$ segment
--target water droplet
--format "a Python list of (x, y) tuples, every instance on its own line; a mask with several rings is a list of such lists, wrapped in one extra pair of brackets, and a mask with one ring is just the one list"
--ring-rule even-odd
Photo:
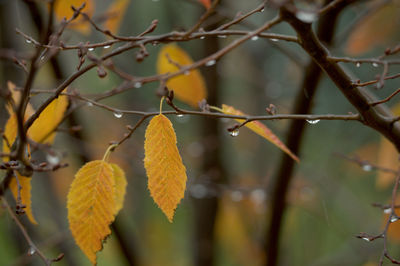
[(31, 256), (35, 254), (36, 253), (36, 249), (32, 247), (31, 246), (28, 250), (28, 255)]
[(30, 44), (31, 42), (32, 44), (32, 41), (28, 39), (26, 39), (26, 43)]
[(392, 212), (391, 208), (387, 208), (382, 211), (386, 214), (390, 214)]
[(266, 11), (265, 10), (265, 8), (263, 8), (259, 11), (262, 12)]
[(206, 66), (213, 66), (216, 62), (216, 60), (210, 60), (206, 62), (205, 65)]
[(250, 199), (256, 204), (261, 204), (265, 201), (266, 197), (266, 194), (264, 190), (259, 188), (254, 190), (250, 193)]
[(120, 111), (116, 111), (113, 113), (114, 117), (119, 118), (121, 118), (123, 115), (124, 114)]
[(361, 63), (359, 62), (358, 63), (357, 61), (356, 66), (358, 69), (361, 65)]
[(180, 118), (184, 116), (183, 114), (178, 114), (177, 117)]
[(237, 202), (241, 201), (243, 199), (243, 195), (242, 192), (238, 191), (234, 191), (232, 192), (231, 192), (230, 196), (232, 200), (232, 201)]
[(152, 43), (153, 47), (154, 46), (158, 45), (158, 43), (159, 42), (155, 41), (153, 42)]
[(226, 38), (228, 36), (224, 35), (218, 35), (219, 38)]
[(395, 216), (393, 216), (390, 218), (390, 222), (393, 223), (399, 220), (399, 217)]
[(231, 130), (230, 135), (233, 137), (235, 137), (239, 135), (239, 131), (240, 130), (236, 129), (232, 131)]
[(363, 170), (367, 172), (371, 171), (372, 170), (372, 166), (368, 164), (363, 164), (362, 167)]
[(362, 239), (368, 242), (372, 241), (369, 239), (371, 238), (366, 237), (363, 237)]
[(187, 69), (185, 72), (184, 70), (184, 75), (189, 75), (190, 73), (189, 69), (188, 71)]
[(201, 36), (200, 38), (201, 40), (205, 39), (205, 36)]
[(378, 67), (379, 66), (378, 63), (374, 62), (375, 63), (372, 63), (373, 68), (374, 67)]
[(318, 119), (313, 119), (311, 120), (305, 120), (310, 124), (316, 124), (321, 121)]
[(190, 187), (190, 190), (192, 197), (199, 199), (206, 197), (208, 193), (207, 192), (207, 187), (202, 184), (195, 184)]
[(109, 49), (111, 46), (112, 45), (107, 45), (102, 48), (106, 49)]
[(89, 50), (87, 51), (94, 51), (95, 48), (91, 47), (87, 49)]
[(142, 83), (140, 82), (135, 82), (134, 85), (135, 88), (141, 88), (142, 87)]
[(49, 164), (54, 165), (55, 165), (59, 164), (60, 160), (60, 158), (59, 157), (55, 155), (47, 154), (46, 159), (49, 163)]
[(85, 104), (89, 107), (92, 107), (93, 105), (93, 103), (89, 102), (88, 102)]
[(269, 39), (274, 42), (278, 42), (279, 40), (280, 39), (271, 38), (273, 39)]
[(303, 11), (301, 10), (296, 13), (296, 17), (303, 22), (307, 23), (311, 23), (315, 21), (317, 18), (317, 17), (316, 13), (309, 11)]
[(45, 56), (41, 56), (40, 59), (41, 60), (43, 61), (45, 58)]
[(252, 41), (256, 41), (260, 38), (258, 36), (254, 36), (251, 38)]

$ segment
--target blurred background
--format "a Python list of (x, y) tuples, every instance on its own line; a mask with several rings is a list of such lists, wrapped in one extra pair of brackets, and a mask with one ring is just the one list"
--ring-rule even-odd
[[(124, 207), (117, 217), (113, 229), (98, 257), (98, 265), (213, 265), (264, 265), (267, 259), (265, 253), (274, 197), (274, 188), (279, 181), (280, 168), (285, 168), (283, 152), (246, 128), (241, 128), (238, 136), (232, 138), (226, 129), (234, 125), (236, 121), (189, 116), (170, 116), (177, 135), (179, 150), (187, 170), (188, 184), (184, 199), (177, 209), (173, 224), (169, 222), (150, 197), (145, 170), (143, 166), (145, 122), (111, 157), (111, 161), (119, 164), (126, 172), (128, 184)], [(384, 228), (385, 216), (381, 209), (372, 207), (371, 203), (389, 203), (394, 177), (376, 170), (373, 164), (397, 170), (397, 152), (378, 133), (358, 122), (321, 121), (315, 124), (305, 123), (298, 154), (301, 162), (295, 164), (287, 194), (288, 205), (284, 217), (279, 248), (279, 265), (377, 265), (383, 246), (380, 240), (371, 243), (354, 237), (361, 232), (377, 234)], [(293, 113), (297, 97), (307, 99), (312, 114), (344, 114), (357, 112), (328, 78), (323, 74), (313, 97), (308, 94), (303, 82), (310, 59), (297, 44), (260, 38), (245, 43), (224, 56), (213, 66), (200, 68), (207, 84), (209, 103), (220, 107), (222, 103), (234, 106), (247, 114), (266, 115), (265, 108), (273, 103), (281, 114)], [(62, 125), (63, 130), (79, 124), (83, 129), (72, 134), (60, 129), (55, 144), (56, 158), (49, 158), (39, 152), (34, 155), (39, 160), (58, 160), (71, 166), (48, 174), (35, 173), (32, 182), (32, 206), (38, 225), (32, 225), (23, 218), (28, 231), (40, 249), (50, 258), (64, 252), (65, 258), (56, 265), (90, 265), (88, 261), (75, 243), (68, 228), (66, 204), (66, 195), (76, 172), (86, 161), (101, 158), (110, 141), (122, 139), (126, 126), (135, 124), (139, 117), (127, 114), (118, 119), (109, 111), (93, 106), (84, 105), (73, 113)], [(398, 1), (364, 1), (347, 7), (339, 14), (330, 47), (333, 55), (360, 58), (381, 56), (387, 48), (399, 44), (400, 8)], [(15, 32), (16, 28), (38, 40), (48, 16), (45, 1), (0, 0), (0, 84), (3, 89), (9, 79), (19, 86), (24, 86), (25, 73), (4, 55), (12, 50), (26, 57), (34, 52), (34, 46)], [(145, 30), (155, 18), (160, 22), (152, 34), (157, 35), (176, 30), (188, 30), (205, 11), (205, 7), (195, 0), (130, 0), (119, 13), (120, 25), (115, 27), (119, 35), (135, 36)], [(28, 245), (7, 212), (0, 209), (0, 265), (42, 265), (37, 256), (28, 256)], [(155, 111), (159, 108), (158, 83), (147, 83), (104, 100), (104, 104), (121, 109), (145, 111)], [(62, 52), (42, 67), (34, 83), (34, 89), (51, 90), (75, 71), (78, 61), (76, 50)], [(135, 77), (144, 77), (156, 74), (157, 53), (163, 44), (145, 46), (150, 54), (142, 63), (135, 60), (136, 49), (113, 58), (114, 66)], [(69, 87), (89, 96), (107, 91), (120, 85), (124, 80), (110, 70), (104, 79), (93, 69), (72, 83)], [(221, 0), (214, 15), (203, 24), (205, 30), (213, 29), (233, 19), (238, 12), (245, 13), (257, 7), (262, 1)], [(225, 36), (193, 40), (177, 44), (196, 61), (226, 46), (239, 37)], [(106, 37), (88, 26), (66, 29), (62, 39), (67, 44), (106, 41)], [(352, 78), (364, 81), (372, 80), (383, 71), (381, 66), (375, 67), (370, 64), (341, 64)], [(231, 29), (253, 30), (278, 13), (275, 7), (267, 5), (264, 12), (258, 12)], [(264, 123), (286, 144), (292, 121), (284, 120)], [(400, 227), (396, 222), (390, 229), (390, 253), (399, 257)], [(383, 89), (367, 88), (383, 98), (400, 87), (399, 79), (387, 80)], [(93, 1), (93, 18), (99, 20), (115, 1)], [(296, 33), (283, 22), (269, 32), (291, 35)], [(1, 98), (0, 129), (8, 117)], [(45, 99), (46, 93), (31, 98), (35, 107)], [(390, 67), (390, 74), (399, 73), (400, 67), (395, 65)], [(92, 51), (99, 56), (106, 52), (102, 47)], [(398, 101), (395, 97), (388, 105), (394, 109)], [(186, 104), (176, 101), (177, 106), (191, 110)], [(304, 9), (315, 5), (300, 3)], [(319, 19), (312, 26), (318, 27)]]

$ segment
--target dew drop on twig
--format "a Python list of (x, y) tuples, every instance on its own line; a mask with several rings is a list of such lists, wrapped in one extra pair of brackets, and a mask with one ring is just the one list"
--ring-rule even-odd
[(296, 13), (296, 17), (300, 20), (306, 23), (311, 23), (315, 21), (317, 17), (316, 12), (304, 11), (301, 10)]
[(393, 216), (390, 218), (390, 222), (393, 223), (399, 220), (399, 217), (395, 216)]
[(372, 166), (368, 164), (363, 164), (362, 167), (363, 170), (367, 172), (371, 171), (372, 170)]
[(356, 66), (358, 69), (361, 65), (361, 63), (359, 62), (358, 63), (357, 61)]
[(142, 83), (140, 82), (135, 82), (134, 85), (135, 88), (141, 88), (142, 87)]
[(235, 137), (239, 135), (239, 130), (237, 129), (234, 130), (229, 133), (232, 137)]
[(119, 118), (121, 118), (123, 115), (123, 113), (119, 111), (116, 111), (113, 113), (114, 117)]
[(205, 36), (201, 36), (200, 38), (201, 40), (205, 39)]
[(251, 38), (252, 41), (256, 41), (260, 38), (258, 36), (254, 36)]
[(107, 45), (102, 48), (107, 49), (111, 47), (111, 45)]
[(374, 62), (375, 63), (372, 63), (373, 68), (374, 67), (378, 67), (379, 66), (378, 63)]
[(219, 38), (226, 38), (228, 36), (224, 35), (218, 35)]
[(271, 38), (273, 39), (269, 39), (274, 42), (278, 42), (279, 40), (280, 39)]
[(371, 238), (366, 237), (363, 237), (362, 239), (368, 242), (372, 241), (369, 239)]
[(31, 42), (32, 44), (32, 41), (28, 39), (26, 39), (26, 43), (30, 44)]
[(59, 157), (55, 155), (47, 154), (46, 159), (51, 165), (55, 165), (59, 164), (60, 160), (60, 158)]
[(28, 249), (28, 255), (31, 256), (35, 254), (36, 252), (35, 248), (31, 247)]
[(87, 51), (94, 51), (95, 48), (91, 47), (87, 49), (89, 50)]
[(391, 208), (387, 208), (382, 211), (386, 214), (390, 214), (391, 212)]
[(206, 62), (205, 65), (206, 66), (213, 66), (216, 62), (216, 60), (210, 60)]
[(321, 121), (318, 119), (311, 119), (309, 120), (305, 120), (310, 124), (316, 124)]

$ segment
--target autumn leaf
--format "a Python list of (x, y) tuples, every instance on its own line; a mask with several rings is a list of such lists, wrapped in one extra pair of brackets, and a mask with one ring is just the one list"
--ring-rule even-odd
[[(17, 90), (16, 85), (10, 81), (8, 81), (7, 84), (8, 90), (10, 91), (11, 95), (11, 97), (15, 106), (19, 105), (21, 96), (21, 91), (19, 90)], [(27, 107), (26, 108), (26, 116), (29, 116), (33, 114), (34, 112), (34, 110), (32, 106), (28, 103)], [(7, 104), (6, 108), (10, 116), (14, 113), (14, 111), (11, 104)]]
[[(275, 145), (290, 156), (293, 159), (298, 162), (299, 162), (299, 158), (290, 151), (286, 146), (269, 128), (262, 123), (258, 121), (251, 121), (253, 122), (246, 123), (245, 126), (254, 132), (267, 140)], [(237, 115), (244, 116), (247, 115), (241, 112), (241, 111), (234, 108), (234, 107), (223, 104), (222, 107), (221, 111), (226, 114), (233, 115)], [(242, 123), (246, 120), (242, 119), (234, 119), (240, 123)]]
[[(21, 199), (21, 204), (25, 205), (25, 211), (29, 220), (33, 224), (37, 224), (37, 222), (33, 215), (32, 207), (31, 202), (31, 178), (27, 177), (21, 176), (17, 173), (19, 183), (21, 187), (20, 192)], [(15, 113), (12, 113), (10, 117), (7, 121), (4, 130), (4, 136), (6, 140), (3, 140), (3, 153), (10, 153), (11, 149), (10, 149), (14, 142), (17, 136), (17, 117)], [(18, 188), (17, 183), (15, 177), (13, 177), (10, 182), (9, 187), (13, 195), (16, 202), (18, 198)], [(3, 160), (8, 162), (9, 158), (8, 157), (4, 157)], [(24, 117), (27, 118), (27, 115)]]
[(208, 10), (211, 6), (211, 0), (199, 0), (201, 4), (203, 4)]
[(96, 253), (102, 249), (103, 242), (106, 237), (111, 234), (109, 226), (114, 220), (116, 209), (116, 183), (114, 177), (113, 167), (108, 163), (102, 160), (95, 160), (86, 164), (76, 173), (75, 178), (71, 185), (68, 195), (67, 210), (68, 208), (68, 218), (71, 232), (77, 244), (93, 264), (96, 264)]
[(130, 1), (128, 0), (116, 0), (111, 4), (107, 10), (107, 19), (104, 24), (104, 28), (115, 34), (117, 33), (123, 18), (126, 10)]
[[(55, 1), (55, 5), (54, 10), (56, 18), (60, 21), (65, 18), (70, 19), (74, 13), (71, 7), (79, 8), (85, 2), (85, 6), (82, 11), (91, 16), (94, 14), (94, 7), (95, 5), (93, 0), (58, 0), (60, 1)], [(69, 28), (73, 29), (83, 34), (87, 35), (91, 32), (91, 28), (90, 23), (83, 18), (83, 16), (79, 16), (78, 18), (69, 24)]]
[(183, 164), (176, 145), (176, 136), (172, 124), (166, 116), (159, 114), (151, 120), (146, 130), (145, 137), (145, 154), (144, 163), (148, 179), (148, 186), (151, 195), (156, 203), (161, 209), (167, 217), (170, 222), (172, 222), (175, 210), (183, 197), (186, 186), (187, 179), (185, 166)]
[[(199, 70), (195, 69), (183, 74), (179, 75), (168, 80), (166, 84), (169, 89), (174, 91), (174, 95), (180, 100), (196, 108), (198, 107), (198, 102), (206, 98), (207, 94), (206, 86), (203, 78)], [(193, 64), (193, 61), (187, 53), (176, 45), (174, 44), (169, 44), (164, 46), (158, 54), (157, 65), (158, 74), (171, 73), (177, 72), (181, 67)]]
[(116, 201), (115, 210), (115, 216), (121, 210), (123, 206), (127, 183), (124, 171), (116, 164), (110, 164), (113, 169), (114, 178), (115, 182), (115, 203)]
[(31, 139), (39, 143), (53, 144), (55, 135), (55, 130), (59, 124), (62, 120), (65, 112), (68, 106), (68, 97), (64, 95), (60, 95), (57, 99), (53, 100), (43, 111), (40, 115), (34, 122), (28, 131), (28, 134)]
[(399, 5), (393, 1), (393, 2), (382, 5), (382, 7), (373, 9), (372, 13), (366, 16), (361, 20), (358, 23), (348, 38), (347, 45), (345, 49), (348, 54), (352, 56), (356, 56), (365, 53), (378, 46), (388, 45), (391, 37), (398, 31), (398, 26), (393, 26), (400, 22), (398, 15), (400, 11), (400, 5)]
[[(21, 187), (20, 192), (20, 199), (22, 204), (26, 206), (25, 209), (26, 214), (29, 220), (32, 224), (37, 224), (37, 222), (33, 215), (31, 204), (31, 178), (29, 177), (25, 177), (18, 174), (18, 180)], [(10, 182), (9, 187), (14, 197), (17, 201), (18, 197), (18, 184), (16, 180), (16, 178), (12, 178)]]

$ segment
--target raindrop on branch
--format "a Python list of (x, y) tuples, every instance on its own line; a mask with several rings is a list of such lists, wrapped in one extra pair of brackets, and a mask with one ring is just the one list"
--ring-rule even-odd
[(378, 63), (374, 62), (375, 63), (372, 63), (373, 68), (374, 67), (378, 67), (379, 66)]
[(316, 12), (304, 11), (301, 10), (296, 13), (296, 17), (303, 22), (307, 23), (311, 23), (315, 21), (317, 18)]
[(181, 114), (178, 114), (177, 117), (179, 118), (181, 118), (185, 115)]
[(31, 42), (32, 44), (32, 41), (28, 39), (26, 39), (26, 43), (30, 44)]
[(140, 82), (135, 82), (134, 85), (135, 88), (141, 88), (142, 87), (142, 83)]
[(387, 208), (382, 211), (386, 214), (390, 214), (392, 212), (391, 209), (392, 208)]
[(363, 164), (362, 167), (363, 170), (367, 172), (371, 171), (372, 170), (372, 166), (368, 164)]
[(240, 130), (236, 129), (232, 131), (231, 130), (230, 135), (233, 137), (235, 137), (239, 135), (239, 131)]
[(217, 60), (210, 60), (206, 62), (205, 65), (206, 66), (211, 66), (215, 65), (216, 61)]
[(226, 38), (228, 36), (224, 35), (218, 35), (219, 38)]
[(201, 40), (205, 39), (205, 36), (201, 36), (200, 38)]
[(109, 49), (111, 46), (112, 45), (107, 45), (102, 48), (106, 49)]
[(87, 51), (94, 51), (95, 48), (91, 47), (87, 49), (89, 50)]
[(318, 119), (312, 119), (310, 120), (305, 120), (310, 124), (316, 124), (321, 121)]
[(357, 61), (356, 66), (358, 69), (361, 65), (361, 63), (359, 62), (358, 63)]
[(368, 242), (372, 241), (369, 239), (371, 238), (366, 237), (363, 237), (362, 239)]
[(273, 38), (269, 40), (273, 41), (271, 42), (278, 42), (280, 40), (278, 39)]
[(55, 155), (47, 154), (46, 159), (49, 163), (49, 164), (54, 165), (55, 165), (59, 164), (60, 160), (60, 158), (59, 157)]
[(393, 223), (399, 220), (399, 217), (395, 216), (393, 216), (390, 218), (390, 222)]
[(251, 38), (252, 41), (256, 41), (260, 38), (258, 36), (254, 36)]
[(31, 256), (35, 254), (36, 253), (36, 249), (32, 247), (31, 246), (28, 250), (28, 255)]
[(114, 117), (119, 118), (121, 118), (123, 115), (124, 114), (120, 111), (116, 111), (113, 113)]

